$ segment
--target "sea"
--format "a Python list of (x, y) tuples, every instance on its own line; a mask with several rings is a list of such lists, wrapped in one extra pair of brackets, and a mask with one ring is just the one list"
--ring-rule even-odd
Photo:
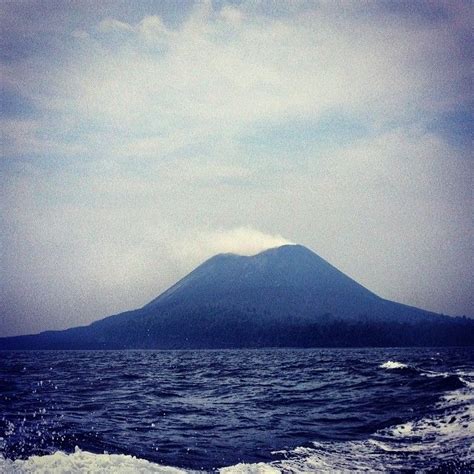
[(77, 472), (144, 473), (212, 472), (233, 473), (297, 473), (346, 471), (393, 472), (474, 472), (474, 348), (399, 348), (211, 350), (187, 351), (0, 351), (0, 473), (73, 473)]

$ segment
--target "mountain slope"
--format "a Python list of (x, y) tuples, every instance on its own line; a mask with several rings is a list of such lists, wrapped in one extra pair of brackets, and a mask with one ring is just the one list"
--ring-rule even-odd
[[(378, 297), (348, 277), (314, 253), (301, 245), (287, 245), (268, 250), (252, 257), (248, 257), (231, 254), (223, 254), (215, 256), (204, 263), (145, 307), (151, 309), (165, 305), (187, 301), (199, 304), (217, 300), (225, 304), (235, 299), (247, 298), (248, 302), (257, 304), (262, 301), (262, 292), (272, 293), (274, 297), (285, 300), (296, 294), (303, 298), (303, 302), (309, 301), (319, 305), (322, 299), (337, 296), (359, 301), (373, 301)], [(265, 305), (272, 304), (271, 300), (264, 299)]]
[(0, 339), (0, 348), (208, 348), (221, 347), (399, 345), (465, 345), (474, 341), (473, 321), (460, 318), (450, 318), (382, 299), (347, 276), (310, 250), (300, 245), (286, 245), (249, 257), (227, 254), (214, 256), (142, 308), (103, 319), (85, 327), (30, 336)]

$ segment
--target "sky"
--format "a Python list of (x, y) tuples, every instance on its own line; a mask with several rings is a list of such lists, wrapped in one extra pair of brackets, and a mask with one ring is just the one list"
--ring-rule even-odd
[(305, 245), (366, 287), (385, 298), (445, 314), (474, 316), (472, 273), (473, 264), (472, 63), (473, 4), (468, 1), (221, 1), (205, 2), (56, 0), (4, 1), (0, 3), (1, 48), (0, 273), (0, 337), (84, 325), (108, 315), (143, 306), (208, 257), (220, 252), (253, 253), (289, 242)]

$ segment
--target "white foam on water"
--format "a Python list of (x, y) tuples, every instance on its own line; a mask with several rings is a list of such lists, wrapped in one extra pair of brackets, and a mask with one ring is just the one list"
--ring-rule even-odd
[(266, 463), (259, 463), (249, 464), (241, 463), (236, 465), (222, 468), (218, 471), (222, 474), (280, 474), (281, 470), (274, 466), (270, 464)]
[(390, 360), (380, 365), (379, 368), (388, 369), (388, 370), (395, 369), (403, 369), (408, 368), (408, 365), (402, 363), (397, 361), (392, 361)]
[[(458, 377), (462, 377), (466, 387), (446, 393), (434, 407), (430, 416), (400, 424), (377, 432), (365, 440), (313, 442), (310, 446), (272, 453), (282, 458), (269, 463), (239, 464), (218, 469), (221, 474), (295, 474), (312, 472), (361, 471), (373, 472), (400, 471), (411, 469), (421, 471), (437, 468), (454, 472), (469, 472), (474, 463), (474, 374), (457, 372)], [(190, 472), (179, 468), (160, 465), (128, 455), (106, 454), (95, 454), (77, 449), (72, 455), (61, 452), (43, 456), (32, 456), (25, 460), (7, 460), (0, 456), (0, 473), (16, 474), (77, 473), (125, 474), (146, 473), (174, 474)], [(388, 361), (386, 368), (404, 368), (408, 366), (398, 362)]]
[[(273, 453), (282, 455), (287, 458), (266, 464), (242, 464), (220, 470), (223, 474), (285, 473), (331, 472), (362, 471), (371, 472), (402, 471), (408, 468), (420, 471), (428, 470), (441, 466), (441, 470), (450, 470), (454, 472), (469, 472), (474, 463), (474, 394), (472, 381), (467, 387), (447, 393), (434, 408), (431, 416), (391, 427), (376, 433), (366, 440), (355, 441), (315, 442), (309, 447), (300, 447), (290, 451), (281, 451)], [(474, 374), (463, 374), (468, 377)]]
[(125, 474), (138, 474), (142, 473), (165, 474), (178, 474), (187, 473), (184, 470), (172, 467), (164, 466), (146, 461), (129, 455), (117, 454), (95, 454), (76, 448), (75, 453), (69, 454), (58, 451), (53, 454), (41, 456), (32, 456), (25, 460), (13, 460), (4, 459), (0, 454), (0, 473), (17, 474), (77, 474), (82, 473)]
[(471, 389), (474, 389), (474, 372), (470, 372), (458, 371), (456, 373), (462, 382)]
[(435, 407), (431, 415), (387, 430), (387, 434), (393, 438), (393, 445), (398, 441), (404, 445), (418, 446), (428, 461), (431, 455), (434, 459), (461, 461), (472, 467), (474, 460), (474, 394), (472, 383), (465, 388), (449, 392), (445, 395)]

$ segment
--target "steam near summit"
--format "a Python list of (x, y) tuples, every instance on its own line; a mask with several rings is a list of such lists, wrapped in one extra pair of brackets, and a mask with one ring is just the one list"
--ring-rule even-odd
[(243, 226), (229, 229), (220, 229), (212, 231), (196, 231), (181, 239), (177, 239), (173, 247), (174, 252), (178, 255), (181, 260), (197, 265), (206, 259), (220, 253), (232, 253), (243, 256), (251, 256), (268, 249), (284, 245), (291, 244), (289, 240), (277, 234), (269, 234), (261, 231), (250, 226)]

